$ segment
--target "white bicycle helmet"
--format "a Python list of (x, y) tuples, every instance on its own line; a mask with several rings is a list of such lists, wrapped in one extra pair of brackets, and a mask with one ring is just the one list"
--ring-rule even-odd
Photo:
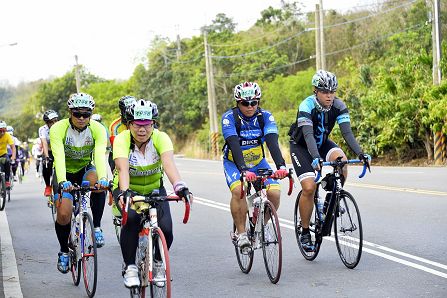
[(86, 108), (92, 111), (95, 107), (95, 101), (94, 101), (92, 96), (88, 94), (84, 93), (75, 93), (71, 95), (70, 96), (67, 102), (68, 108), (71, 109)]

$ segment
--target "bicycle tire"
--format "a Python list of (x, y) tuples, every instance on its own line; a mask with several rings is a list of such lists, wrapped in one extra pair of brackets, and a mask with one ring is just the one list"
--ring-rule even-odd
[(97, 283), (97, 247), (92, 217), (89, 213), (85, 213), (82, 217), (83, 223), (83, 233), (84, 237), (83, 241), (83, 253), (82, 260), (83, 278), (85, 287), (88, 297), (92, 298), (95, 294)]
[(282, 263), (282, 240), (278, 216), (277, 215), (276, 209), (273, 204), (267, 200), (264, 204), (264, 216), (265, 217), (261, 218), (262, 222), (262, 246), (264, 261), (265, 266), (267, 274), (271, 282), (275, 285), (279, 280), (281, 275)]
[(11, 189), (8, 189), (6, 190), (8, 202), (10, 202), (11, 198)]
[(54, 199), (53, 195), (51, 195), (47, 197), (49, 201), (49, 203), (48, 203), (50, 208), (53, 221), (54, 222), (56, 222), (57, 216), (57, 207), (55, 202)]
[[(349, 193), (345, 191), (341, 191), (337, 206), (335, 215), (334, 228), (335, 237), (338, 253), (343, 263), (347, 268), (352, 269), (358, 265), (361, 257), (363, 244), (363, 232), (360, 214), (358, 206), (353, 196)], [(356, 219), (358, 223), (354, 223)]]
[[(157, 228), (153, 230), (154, 235), (153, 236), (153, 243), (154, 247), (153, 251), (154, 257), (153, 255), (153, 260), (155, 260), (155, 246), (158, 245), (159, 250), (162, 257), (162, 261), (164, 264), (166, 281), (163, 287), (157, 286), (154, 281), (149, 280), (151, 297), (162, 297), (171, 298), (171, 279), (170, 268), (169, 253), (165, 237), (161, 229)], [(149, 258), (146, 258), (146, 267), (148, 264)]]
[(21, 165), (19, 162), (18, 169), (18, 178), (19, 184), (22, 184), (23, 180), (23, 174), (24, 176)]
[(310, 232), (312, 240), (315, 246), (314, 251), (311, 252), (305, 251), (301, 244), (300, 239), (301, 234), (302, 230), (301, 221), (299, 210), (299, 202), (302, 191), (300, 191), (297, 196), (294, 209), (294, 223), (296, 240), (300, 251), (303, 256), (306, 260), (311, 261), (315, 259), (318, 255), (321, 245), (323, 237), (321, 235), (321, 229), (317, 225), (317, 221), (318, 217), (317, 215), (315, 206), (314, 206), (309, 227)]
[(1, 186), (0, 203), (0, 211), (3, 211), (5, 209), (6, 201), (7, 192), (5, 182), (5, 178), (4, 173), (1, 173)]
[[(254, 255), (254, 251), (253, 249), (247, 254), (243, 254), (240, 250), (237, 244), (237, 239), (233, 239), (233, 242), (237, 259), (238, 264), (240, 268), (243, 273), (248, 274), (251, 270), (253, 262)], [(247, 235), (248, 235), (251, 242), (253, 243), (252, 238), (253, 237), (252, 232), (250, 228), (250, 220), (247, 213), (246, 225), (246, 229)], [(236, 227), (237, 226), (233, 225), (233, 232), (235, 235), (236, 231)]]
[(70, 270), (72, 275), (72, 279), (75, 286), (78, 286), (80, 282), (81, 270), (81, 261), (79, 258), (78, 252), (80, 251), (78, 248), (78, 239), (76, 233), (76, 221), (74, 216), (71, 221), (71, 230), (69, 236), (69, 246), (70, 266)]

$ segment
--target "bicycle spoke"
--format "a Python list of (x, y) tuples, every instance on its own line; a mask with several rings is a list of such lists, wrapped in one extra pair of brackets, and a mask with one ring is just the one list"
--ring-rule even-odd
[(362, 249), (363, 238), (361, 220), (357, 204), (352, 196), (346, 192), (342, 192), (340, 195), (339, 203), (336, 214), (336, 219), (334, 225), (334, 229), (337, 248), (341, 259), (345, 266), (352, 269), (352, 268), (356, 267), (360, 260)]
[[(252, 249), (247, 253), (242, 253), (239, 248), (237, 244), (237, 236), (235, 235), (236, 231), (236, 227), (233, 224), (233, 238), (232, 240), (235, 247), (235, 251), (238, 263), (239, 266), (242, 272), (248, 274), (252, 268), (254, 253), (253, 249)], [(246, 226), (246, 230), (248, 235), (251, 235), (252, 233), (250, 226), (249, 220), (247, 215)]]
[(273, 283), (278, 283), (281, 273), (282, 263), (282, 242), (278, 218), (275, 209), (273, 205), (270, 201), (266, 201), (265, 204), (263, 224), (262, 235), (262, 245), (265, 267), (270, 280)]
[(302, 247), (300, 239), (302, 231), (302, 227), (301, 218), (299, 210), (299, 204), (301, 193), (300, 191), (295, 202), (294, 215), (295, 235), (298, 246), (301, 253), (305, 259), (310, 261), (314, 260), (317, 256), (319, 252), (322, 240), (321, 231), (321, 227), (315, 211), (317, 208), (313, 208), (309, 225), (309, 232), (310, 230), (312, 244), (314, 245), (314, 249), (311, 251), (307, 251)]
[(87, 214), (83, 216), (84, 227), (83, 232), (83, 239), (84, 241), (82, 262), (84, 282), (87, 293), (89, 297), (93, 297), (95, 293), (96, 289), (97, 277), (97, 255), (95, 238), (93, 224), (91, 216)]

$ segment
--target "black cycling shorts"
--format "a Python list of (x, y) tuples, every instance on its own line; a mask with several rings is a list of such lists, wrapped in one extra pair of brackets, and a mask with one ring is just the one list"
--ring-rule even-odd
[[(312, 166), (313, 159), (305, 145), (299, 144), (293, 141), (290, 141), (290, 152), (293, 165), (297, 176), (300, 182), (307, 178), (315, 178), (315, 172)], [(327, 161), (330, 155), (334, 150), (338, 150), (342, 151), (332, 140), (328, 139), (318, 150), (321, 157), (326, 161)]]

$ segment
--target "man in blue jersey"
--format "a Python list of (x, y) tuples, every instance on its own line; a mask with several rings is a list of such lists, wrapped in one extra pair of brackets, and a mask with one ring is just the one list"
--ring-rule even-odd
[[(311, 80), (314, 87), (314, 94), (303, 100), (299, 106), (296, 120), (292, 125), (289, 134), (291, 136), (290, 147), (290, 151), (291, 157), (294, 167), (302, 188), (302, 193), (299, 202), (299, 207), (301, 222), (303, 229), (300, 238), (301, 245), (306, 251), (310, 252), (314, 250), (309, 228), (309, 223), (313, 208), (313, 198), (316, 190), (315, 175), (315, 171), (320, 170), (323, 161), (334, 161), (337, 157), (341, 156), (343, 160), (347, 160), (345, 153), (331, 140), (328, 137), (336, 123), (338, 123), (343, 137), (350, 148), (359, 158), (365, 162), (369, 162), (371, 158), (369, 155), (364, 153), (356, 140), (351, 129), (349, 112), (344, 102), (335, 95), (338, 85), (338, 81), (333, 73), (323, 70), (318, 70)], [(344, 167), (342, 181), (344, 182), (347, 176), (347, 167)]]
[[(234, 98), (236, 101), (236, 107), (225, 112), (222, 117), (222, 130), (223, 136), (226, 142), (224, 149), (223, 165), (227, 183), (232, 195), (230, 205), (230, 207), (238, 238), (237, 243), (241, 250), (246, 250), (251, 244), (246, 233), (245, 228), (247, 210), (247, 204), (245, 199), (241, 200), (241, 185), (240, 181), (241, 173), (244, 173), (247, 181), (255, 181), (257, 169), (264, 168), (271, 169), (265, 158), (263, 143), (266, 143), (277, 169), (274, 174), (275, 178), (280, 179), (284, 178), (288, 175), (278, 142), (278, 131), (276, 123), (272, 114), (268, 111), (264, 110), (259, 107), (261, 98), (261, 90), (257, 83), (249, 82), (245, 82), (236, 86), (234, 90)], [(280, 197), (280, 184), (275, 180), (269, 179), (270, 186), (267, 192), (268, 199), (273, 203), (276, 209), (279, 209)]]

